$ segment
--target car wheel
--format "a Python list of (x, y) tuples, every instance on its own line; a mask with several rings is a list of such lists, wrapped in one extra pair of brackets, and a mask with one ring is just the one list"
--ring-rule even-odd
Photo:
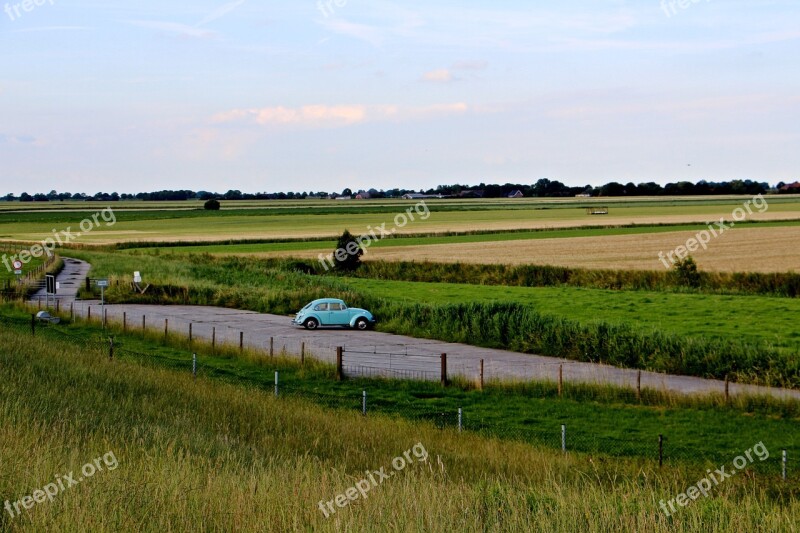
[(319, 322), (314, 318), (309, 318), (309, 319), (305, 321), (304, 326), (306, 329), (311, 330), (315, 330), (319, 326)]
[(356, 328), (363, 331), (368, 329), (369, 325), (368, 321), (364, 318), (359, 318), (356, 322)]

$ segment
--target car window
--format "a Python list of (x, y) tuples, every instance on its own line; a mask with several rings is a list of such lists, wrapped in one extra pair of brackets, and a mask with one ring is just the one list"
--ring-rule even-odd
[(328, 304), (326, 303), (322, 303), (315, 306), (314, 310), (317, 311), (324, 311), (328, 310)]
[(337, 303), (331, 303), (329, 309), (331, 311), (337, 311), (341, 310), (341, 304)]

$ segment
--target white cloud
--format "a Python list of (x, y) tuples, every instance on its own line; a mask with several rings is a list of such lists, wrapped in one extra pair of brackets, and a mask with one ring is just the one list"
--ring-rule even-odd
[(295, 125), (317, 127), (341, 127), (376, 121), (397, 120), (397, 121), (422, 119), (466, 113), (470, 108), (465, 102), (412, 107), (403, 107), (391, 104), (375, 105), (307, 105), (295, 108), (281, 106), (249, 109), (235, 109), (217, 114), (212, 118), (212, 122), (217, 124), (234, 123), (286, 126)]
[(429, 71), (423, 75), (423, 80), (431, 82), (446, 83), (453, 81), (453, 76), (449, 69), (439, 69), (437, 70)]

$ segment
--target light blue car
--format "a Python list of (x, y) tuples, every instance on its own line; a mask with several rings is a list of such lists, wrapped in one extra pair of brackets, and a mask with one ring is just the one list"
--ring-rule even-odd
[(376, 321), (373, 315), (367, 310), (356, 308), (349, 308), (344, 301), (337, 299), (319, 299), (311, 302), (298, 312), (292, 321), (293, 325), (301, 325), (310, 330), (314, 330), (321, 326), (340, 326), (353, 328), (361, 330), (366, 330), (373, 326)]

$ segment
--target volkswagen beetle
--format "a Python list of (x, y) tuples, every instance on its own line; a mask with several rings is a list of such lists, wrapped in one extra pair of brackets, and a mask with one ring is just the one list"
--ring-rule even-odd
[(310, 330), (314, 330), (321, 326), (341, 326), (364, 330), (368, 329), (374, 325), (376, 321), (374, 317), (369, 311), (358, 308), (349, 308), (344, 301), (337, 299), (319, 299), (311, 302), (305, 306), (297, 313), (292, 321), (293, 325), (301, 325)]

